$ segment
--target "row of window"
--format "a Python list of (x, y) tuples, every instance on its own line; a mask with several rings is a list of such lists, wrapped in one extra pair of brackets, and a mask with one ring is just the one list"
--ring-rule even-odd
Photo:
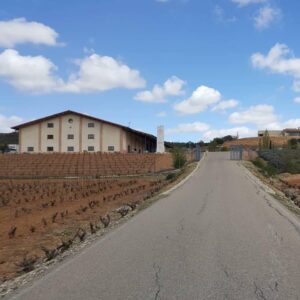
[[(68, 146), (67, 149), (68, 152), (74, 152), (74, 146)], [(28, 148), (27, 146), (27, 152), (34, 152), (34, 147), (29, 146)], [(47, 148), (47, 152), (52, 152), (54, 151), (54, 147), (50, 146), (48, 147)], [(95, 150), (94, 146), (88, 146), (87, 151), (95, 151)], [(114, 151), (114, 146), (108, 146), (108, 151)]]
[[(94, 128), (95, 127), (95, 123), (91, 122), (87, 124), (87, 127), (90, 128)], [(54, 128), (54, 123), (47, 123), (47, 127), (50, 128)], [(70, 121), (72, 119), (69, 119), (69, 123), (73, 123)]]
[[(48, 136), (47, 134), (47, 138), (48, 140), (52, 140), (54, 139), (54, 135), (50, 134)], [(67, 139), (72, 140), (70, 139), (74, 139), (74, 134), (68, 134), (67, 137)], [(95, 139), (95, 135), (93, 134), (88, 134), (88, 139)]]

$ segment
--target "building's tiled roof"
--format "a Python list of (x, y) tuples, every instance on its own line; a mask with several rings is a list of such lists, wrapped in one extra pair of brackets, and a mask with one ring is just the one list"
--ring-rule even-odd
[(136, 130), (126, 126), (115, 123), (98, 118), (88, 115), (76, 112), (71, 110), (67, 110), (56, 114), (54, 114), (41, 118), (28, 122), (20, 124), (11, 128), (15, 130), (20, 130), (18, 129), (22, 128), (42, 122), (55, 118), (66, 115), (70, 114), (74, 114), (78, 116), (90, 119), (104, 123), (122, 128), (127, 131), (130, 132), (134, 133), (138, 135), (145, 136), (156, 140), (156, 136), (140, 131)]
[(284, 129), (283, 132), (296, 133), (300, 133), (300, 129), (290, 128), (286, 128), (288, 129)]

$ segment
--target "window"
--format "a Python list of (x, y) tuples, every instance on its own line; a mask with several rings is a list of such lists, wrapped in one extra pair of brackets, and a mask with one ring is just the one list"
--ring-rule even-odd
[(74, 151), (74, 147), (72, 146), (68, 146), (67, 149), (68, 152), (73, 152)]
[(71, 117), (69, 120), (68, 118), (68, 123), (72, 124), (73, 123), (73, 119)]
[(50, 140), (54, 139), (54, 136), (52, 135), (47, 135), (47, 139), (49, 140), (52, 139)]
[(114, 151), (114, 146), (108, 146), (108, 151)]
[(94, 151), (94, 146), (88, 146), (88, 151)]
[(55, 149), (51, 146), (52, 147), (47, 147), (47, 151), (49, 152), (53, 152), (54, 150)]
[(88, 134), (88, 139), (94, 139), (94, 134)]
[(49, 128), (53, 128), (54, 126), (54, 124), (52, 123), (48, 123), (47, 126)]
[(92, 123), (88, 123), (88, 127), (90, 128), (94, 128), (95, 126), (95, 124), (91, 122)]
[(72, 134), (68, 134), (67, 138), (70, 139), (74, 139), (74, 135)]
[(34, 151), (34, 147), (30, 146), (28, 147), (27, 148), (28, 153), (29, 152), (33, 152)]

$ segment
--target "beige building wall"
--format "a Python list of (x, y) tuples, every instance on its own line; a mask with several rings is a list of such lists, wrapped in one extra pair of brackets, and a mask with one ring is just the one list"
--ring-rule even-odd
[(33, 147), (33, 152), (38, 152), (39, 134), (39, 126), (37, 125), (33, 125), (20, 129), (20, 135), (19, 133), (20, 143), (19, 141), (20, 147), (20, 152), (28, 152), (28, 147)]
[[(53, 118), (55, 119), (48, 120), (40, 123), (40, 130), (42, 131), (39, 133), (41, 142), (39, 147), (38, 152), (47, 152), (48, 147), (53, 147), (53, 151), (55, 152), (59, 152), (59, 118)], [(48, 124), (49, 124), (51, 123), (53, 124), (53, 128), (48, 128)], [(48, 139), (48, 135), (53, 135), (53, 139)], [(38, 126), (39, 126), (39, 125), (35, 125)]]
[[(100, 151), (101, 127), (102, 123), (92, 120), (93, 119), (82, 118), (82, 151)], [(89, 150), (89, 147), (93, 147), (94, 150)], [(95, 126), (93, 127), (89, 127), (89, 124)], [(89, 135), (94, 135), (89, 137)]]
[[(20, 152), (28, 152), (28, 147), (33, 147), (33, 152), (49, 152), (49, 147), (53, 147), (53, 152), (70, 152), (70, 148), (71, 146), (74, 152), (94, 151), (111, 152), (122, 152), (127, 153), (129, 148), (131, 152), (145, 152), (145, 138), (133, 133), (127, 131), (120, 127), (103, 122), (79, 116), (75, 114), (69, 114), (47, 120), (36, 124), (21, 128), (20, 129), (19, 141), (20, 145)], [(52, 123), (53, 127), (48, 127), (48, 123)], [(53, 135), (53, 139), (49, 139), (48, 135)], [(73, 139), (68, 138), (69, 135), (73, 135)], [(90, 122), (93, 126), (89, 126)]]
[[(123, 150), (121, 144), (122, 135), (121, 135), (123, 130), (119, 127), (104, 123), (103, 124), (103, 130), (102, 128), (103, 135), (102, 139), (103, 143), (103, 152), (119, 152)], [(109, 147), (114, 147), (114, 150), (109, 150)]]
[[(81, 152), (80, 145), (81, 147), (80, 138), (80, 133), (81, 119), (83, 119), (76, 115), (68, 114), (70, 115), (65, 115), (61, 117), (62, 126), (61, 133), (61, 151), (64, 152), (68, 152), (68, 147), (73, 147), (75, 153), (76, 152)], [(68, 137), (69, 135), (73, 135), (73, 139), (69, 139)]]

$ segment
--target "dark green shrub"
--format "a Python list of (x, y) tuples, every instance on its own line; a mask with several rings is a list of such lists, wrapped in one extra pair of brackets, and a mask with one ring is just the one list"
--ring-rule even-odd
[(277, 174), (278, 174), (278, 170), (272, 165), (268, 163), (264, 168), (264, 171), (267, 173), (265, 174), (269, 176), (273, 176)]
[(166, 180), (174, 180), (176, 178), (176, 174), (174, 173), (170, 173), (166, 176)]
[(172, 152), (173, 158), (173, 164), (174, 168), (179, 169), (181, 168), (185, 165), (186, 161), (185, 153), (183, 149), (179, 148), (174, 148)]
[(265, 164), (261, 158), (257, 157), (256, 159), (251, 162), (257, 167), (261, 169), (263, 169), (265, 166)]

